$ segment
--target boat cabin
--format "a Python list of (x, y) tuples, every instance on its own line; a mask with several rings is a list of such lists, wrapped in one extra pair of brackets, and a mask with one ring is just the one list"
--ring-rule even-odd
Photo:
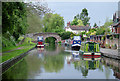
[(100, 46), (99, 43), (91, 42), (82, 42), (81, 45), (80, 53), (84, 56), (101, 56), (100, 50)]
[(78, 49), (79, 51), (81, 44), (81, 37), (79, 36), (74, 36), (72, 44), (72, 49)]

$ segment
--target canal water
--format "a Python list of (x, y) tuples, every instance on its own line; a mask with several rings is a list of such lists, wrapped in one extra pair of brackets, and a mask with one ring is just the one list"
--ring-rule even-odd
[(119, 79), (120, 77), (120, 76), (117, 75), (120, 74), (120, 67), (118, 67), (119, 63), (118, 61), (110, 59), (105, 57), (93, 58), (87, 58), (80, 56), (82, 55), (77, 56), (77, 57), (72, 55), (72, 54), (76, 54), (80, 52), (76, 51), (74, 51), (68, 46), (56, 46), (52, 45), (54, 46), (46, 46), (45, 49), (43, 49), (37, 48), (29, 52), (27, 56), (26, 56), (20, 61), (4, 73), (2, 76), (3, 79)]

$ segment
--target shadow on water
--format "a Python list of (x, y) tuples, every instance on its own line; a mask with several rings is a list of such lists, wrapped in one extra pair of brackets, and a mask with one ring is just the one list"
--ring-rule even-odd
[[(76, 56), (71, 55), (74, 54), (76, 54), (77, 55), (78, 51), (74, 51), (69, 49), (71, 48), (67, 47), (59, 46), (52, 45), (50, 46), (44, 48), (46, 49), (35, 49), (29, 52), (29, 54), (25, 57), (18, 63), (16, 64), (4, 73), (2, 76), (3, 79), (45, 79), (52, 79), (56, 78), (61, 79), (74, 79), (72, 78), (79, 79), (91, 79), (95, 78), (102, 79), (113, 79), (117, 78), (120, 79), (120, 61), (104, 57), (94, 58), (83, 57), (80, 55)], [(70, 51), (63, 51), (65, 50), (69, 50)]]

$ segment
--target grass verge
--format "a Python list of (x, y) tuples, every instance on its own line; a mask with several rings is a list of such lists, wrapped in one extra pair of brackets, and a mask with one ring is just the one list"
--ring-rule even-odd
[[(2, 54), (2, 62), (6, 61), (20, 55), (21, 54), (26, 52), (36, 46), (34, 45), (36, 44), (28, 45), (26, 43), (26, 47), (25, 45), (21, 45), (22, 47), (22, 49), (17, 49), (13, 51), (5, 53)], [(20, 46), (19, 45), (19, 47), (20, 47)], [(13, 48), (14, 48), (14, 47), (13, 46)]]
[[(26, 52), (34, 47), (35, 47), (36, 43), (33, 43), (30, 41), (34, 40), (28, 37), (26, 38), (25, 38), (24, 42), (20, 45), (16, 46), (12, 45), (14, 46), (9, 46), (2, 48), (2, 56), (0, 56), (0, 61), (2, 58), (2, 62), (1, 60), (0, 63), (4, 62), (15, 57), (20, 55), (21, 54)], [(18, 48), (19, 48), (19, 49), (18, 50)]]

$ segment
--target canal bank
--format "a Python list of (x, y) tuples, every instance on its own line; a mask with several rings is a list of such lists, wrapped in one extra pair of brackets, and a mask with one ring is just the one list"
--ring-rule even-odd
[(3, 73), (11, 67), (16, 63), (19, 61), (28, 54), (29, 51), (33, 50), (35, 47), (32, 48), (27, 51), (27, 52), (23, 53), (18, 56), (14, 57), (13, 58), (6, 61), (0, 64), (0, 69), (2, 69), (2, 72), (0, 72), (1, 73)]
[(118, 52), (120, 49), (114, 49), (116, 50), (112, 49), (104, 48), (100, 48), (100, 50), (103, 56), (111, 58), (120, 60), (120, 54)]

